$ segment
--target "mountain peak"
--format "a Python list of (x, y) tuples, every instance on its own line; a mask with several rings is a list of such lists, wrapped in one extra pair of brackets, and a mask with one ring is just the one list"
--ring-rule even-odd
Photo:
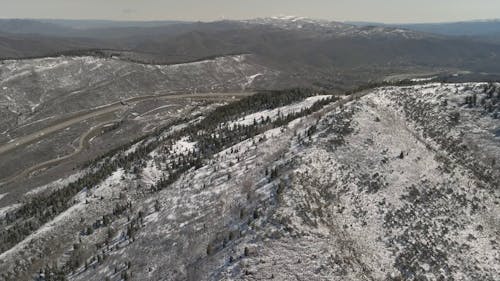
[(271, 16), (270, 19), (278, 20), (295, 21), (303, 20), (307, 19), (304, 17), (289, 15), (280, 15), (278, 16)]

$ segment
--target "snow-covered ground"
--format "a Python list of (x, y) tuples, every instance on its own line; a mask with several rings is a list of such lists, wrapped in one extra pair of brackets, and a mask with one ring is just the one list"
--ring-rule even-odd
[(187, 154), (191, 152), (195, 149), (196, 142), (192, 142), (187, 139), (189, 138), (183, 137), (174, 144), (172, 148), (172, 153), (179, 154)]
[[(100, 228), (92, 235), (78, 235), (77, 221), (93, 222), (125, 201), (132, 206), (109, 226), (115, 233), (111, 243), (97, 250), (106, 253), (106, 259), (68, 276), (70, 280), (119, 279), (125, 273), (133, 280), (423, 280), (498, 280), (500, 276), (500, 258), (498, 251), (500, 214), (498, 182), (500, 160), (500, 143), (495, 134), (499, 124), (491, 107), (499, 97), (500, 87), (484, 83), (450, 84), (433, 84), (415, 86), (378, 88), (345, 104), (332, 103), (320, 111), (236, 144), (210, 157), (201, 168), (187, 170), (170, 186), (152, 193), (149, 188), (171, 171), (167, 167), (176, 155), (196, 151), (196, 143), (187, 138), (175, 139), (172, 151), (160, 146), (141, 161), (139, 175), (120, 168), (102, 183), (76, 196), (77, 204), (47, 225), (52, 232), (37, 232), (8, 253), (12, 259), (30, 244), (39, 245), (38, 241), (65, 234), (67, 246), (78, 239), (90, 249), (104, 240), (106, 228)], [(322, 97), (313, 97), (304, 101), (274, 110), (258, 112), (227, 124), (251, 124), (259, 118), (272, 118), (306, 108)], [(140, 211), (140, 227), (132, 238), (126, 234)], [(475, 96), (478, 103), (474, 106), (465, 105), (464, 100)], [(133, 145), (133, 150), (149, 141)]]
[(437, 76), (433, 76), (433, 77), (416, 78), (411, 79), (412, 82), (425, 82), (434, 80), (434, 79), (438, 78)]
[(255, 123), (260, 123), (268, 118), (272, 121), (276, 120), (277, 118), (281, 116), (283, 117), (292, 114), (297, 113), (305, 109), (311, 108), (315, 103), (322, 100), (331, 98), (333, 95), (318, 95), (307, 98), (300, 102), (285, 106), (276, 108), (271, 110), (266, 110), (247, 115), (233, 122), (229, 123), (229, 126), (232, 127), (236, 125), (251, 125)]
[(0, 121), (0, 132), (26, 125), (45, 119), (95, 108), (130, 98), (153, 93), (184, 92), (184, 93), (197, 92), (244, 91), (259, 88), (264, 84), (272, 84), (280, 73), (256, 62), (251, 55), (235, 55), (196, 62), (171, 65), (147, 65), (128, 62), (116, 59), (108, 59), (92, 57), (65, 57), (4, 61), (0, 68), (0, 115), (8, 117)]
[[(6, 214), (16, 209), (22, 205), (20, 204), (14, 204), (1, 208), (0, 209), (0, 218), (4, 218)], [(5, 195), (7, 194), (2, 194)]]
[[(400, 109), (400, 95), (405, 94), (429, 104), (440, 106), (443, 93), (453, 96), (456, 90), (462, 93), (467, 87), (480, 88), (479, 84), (463, 85), (432, 85), (403, 88), (384, 88), (376, 90), (357, 101), (323, 115), (318, 123), (316, 118), (306, 117), (295, 121), (285, 128), (278, 128), (229, 148), (215, 156), (210, 165), (189, 172), (157, 197), (161, 204), (161, 210), (151, 215), (136, 244), (112, 255), (115, 262), (149, 254), (150, 260), (133, 269), (134, 274), (151, 278), (181, 279), (187, 276), (204, 280), (258, 280), (272, 278), (279, 280), (311, 279), (318, 280), (359, 280), (367, 277), (376, 280), (395, 278), (442, 278), (495, 280), (500, 271), (493, 241), (499, 238), (486, 218), (498, 220), (498, 208), (494, 203), (494, 197), (481, 187), (480, 181), (465, 167), (459, 165), (444, 174), (442, 170), (451, 169), (439, 157), (448, 157), (446, 153), (438, 154), (438, 142), (422, 136), (417, 124)], [(474, 193), (485, 200), (480, 203), (488, 210), (485, 214), (468, 215), (467, 202), (474, 202)], [(277, 110), (258, 112), (235, 121), (253, 123), (254, 119), (277, 116)], [(250, 213), (257, 211), (262, 216), (249, 223), (239, 215), (241, 208)], [(163, 253), (183, 251), (188, 244), (189, 255), (185, 253), (186, 263)], [(277, 180), (270, 180), (265, 171), (275, 167), (283, 167)], [(304, 137), (306, 131), (317, 123), (317, 132), (309, 138)], [(472, 252), (461, 252), (450, 241), (469, 247)], [(164, 246), (160, 243), (166, 236), (178, 242)], [(279, 110), (292, 113), (302, 102)], [(424, 253), (417, 252), (406, 243), (417, 243)], [(239, 229), (236, 240), (226, 239), (235, 229)], [(281, 195), (276, 194), (279, 183), (287, 186)], [(433, 232), (424, 232), (418, 226), (432, 226)], [(82, 280), (96, 274), (91, 271), (77, 279)], [(216, 253), (206, 254), (208, 247), (216, 248)], [(450, 224), (447, 219), (458, 221), (460, 227)], [(481, 221), (481, 235), (478, 226), (468, 226)], [(446, 235), (438, 234), (448, 229), (455, 229)], [(449, 253), (445, 259), (440, 255), (441, 251)], [(177, 268), (174, 274), (168, 268)]]

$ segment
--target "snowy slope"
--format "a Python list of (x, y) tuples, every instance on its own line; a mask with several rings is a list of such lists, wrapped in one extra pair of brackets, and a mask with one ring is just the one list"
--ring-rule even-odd
[[(439, 114), (458, 109), (468, 87), (481, 93), (483, 84), (448, 85), (433, 84), (403, 88), (385, 88), (377, 90), (343, 108), (323, 112), (318, 123), (312, 116), (296, 121), (287, 128), (268, 131), (264, 142), (257, 142), (262, 136), (235, 146), (216, 156), (211, 166), (189, 172), (169, 190), (160, 194), (161, 210), (150, 219), (136, 244), (114, 255), (113, 260), (123, 261), (147, 254), (152, 258), (132, 271), (145, 278), (175, 280), (186, 278), (216, 280), (260, 280), (265, 279), (290, 280), (311, 278), (315, 280), (416, 279), (497, 280), (500, 273), (498, 252), (494, 241), (498, 240), (499, 207), (495, 201), (499, 194), (492, 182), (485, 182), (446, 151), (440, 152), (437, 140), (423, 137), (418, 123), (402, 110), (403, 103), (417, 101), (440, 108), (443, 98), (458, 101)], [(449, 130), (450, 135), (468, 131), (467, 126), (474, 124), (467, 116), (477, 116), (474, 109), (465, 109), (462, 125)], [(482, 127), (476, 130), (487, 134), (496, 123), (491, 116), (483, 116)], [(279, 179), (270, 180), (263, 170), (281, 166)], [(190, 253), (180, 260), (164, 253), (186, 251)], [(304, 137), (306, 130), (317, 123), (317, 133), (308, 138)], [(491, 134), (483, 140), (495, 142), (494, 153), (500, 152), (498, 141)], [(243, 213), (258, 214), (256, 218), (247, 220), (238, 206), (243, 206)], [(161, 246), (166, 236), (176, 242)], [(207, 256), (207, 247), (218, 249)], [(287, 186), (277, 195), (279, 185)], [(238, 121), (253, 119), (255, 114)], [(83, 280), (95, 273), (77, 278)], [(256, 113), (267, 117), (268, 112)], [(167, 268), (177, 268), (174, 273)], [(432, 113), (437, 108), (428, 108)]]
[(235, 121), (229, 123), (228, 126), (232, 127), (236, 125), (250, 125), (254, 123), (260, 123), (264, 120), (268, 119), (272, 120), (276, 120), (280, 116), (284, 116), (300, 112), (301, 110), (310, 108), (315, 102), (330, 98), (333, 96), (331, 95), (318, 95), (307, 98), (300, 102), (285, 106), (269, 110), (261, 111), (251, 114), (245, 116)]
[[(181, 158), (197, 151), (198, 143), (180, 135), (169, 145), (160, 146), (137, 164), (142, 169), (117, 170), (101, 184), (76, 196), (76, 204), (27, 240), (1, 256), (0, 269), (12, 270), (17, 255), (29, 256), (29, 242), (41, 248), (39, 241), (54, 241), (60, 232), (66, 237), (59, 242), (67, 246), (57, 261), (63, 263), (80, 251), (71, 246), (76, 240), (89, 253), (86, 266), (82, 266), (67, 276), (69, 280), (120, 280), (126, 277), (135, 280), (477, 280), (498, 280), (500, 276), (499, 234), (500, 160), (499, 118), (500, 84), (468, 83), (464, 84), (434, 84), (373, 89), (327, 105), (321, 110), (237, 143), (213, 155), (198, 168), (190, 168), (166, 188), (154, 192), (154, 185), (173, 172), (171, 164)], [(86, 224), (98, 221), (109, 211), (115, 212), (123, 202), (127, 206), (123, 214), (106, 226), (100, 226), (91, 234), (77, 232), (77, 222), (84, 220)], [(274, 111), (261, 111), (233, 120), (220, 126), (242, 125), (262, 116), (274, 118)], [(299, 107), (305, 109), (314, 97), (279, 109), (283, 113), (293, 113)], [(133, 145), (134, 150), (139, 149), (143, 142)]]
[(128, 62), (116, 59), (108, 59), (92, 57), (62, 57), (25, 60), (4, 61), (0, 66), (0, 116), (5, 116), (0, 122), (0, 134), (10, 129), (43, 120), (94, 108), (122, 100), (139, 96), (177, 92), (187, 93), (241, 91), (254, 89), (275, 79), (279, 72), (259, 64), (251, 55), (237, 55), (190, 63), (171, 65), (148, 65)]
[[(417, 100), (424, 104), (437, 104), (436, 99), (457, 97), (454, 90), (481, 85), (431, 85), (420, 87), (381, 89), (340, 110), (329, 115), (320, 122), (318, 131), (305, 146), (293, 153), (298, 164), (292, 169), (293, 177), (272, 218), (281, 223), (281, 227), (269, 226), (265, 231), (281, 232), (283, 228), (288, 230), (281, 239), (260, 240), (248, 239), (248, 244), (257, 249), (258, 254), (244, 260), (237, 265), (252, 273), (250, 277), (241, 277), (246, 280), (274, 277), (279, 280), (311, 278), (318, 280), (428, 280), (497, 280), (500, 275), (498, 248), (499, 194), (497, 182), (486, 180), (478, 176), (430, 138), (424, 138), (417, 125), (400, 110), (400, 99)], [(496, 143), (489, 156), (498, 155), (500, 143), (494, 139), (487, 124), (495, 122), (485, 115), (482, 128), (475, 130), (484, 134), (486, 139)], [(233, 267), (224, 276), (229, 279), (237, 268)], [(462, 126), (475, 124), (464, 118)]]

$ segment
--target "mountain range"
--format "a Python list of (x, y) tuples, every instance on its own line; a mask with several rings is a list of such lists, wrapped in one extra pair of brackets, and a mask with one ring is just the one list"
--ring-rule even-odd
[(423, 32), (454, 36), (486, 36), (500, 33), (500, 20), (496, 19), (491, 20), (466, 21), (458, 22), (432, 23), (397, 24), (388, 24), (373, 22), (348, 22), (358, 26), (389, 26), (403, 28)]
[[(275, 17), (241, 21), (191, 22), (152, 22), (138, 23), (132, 22), (37, 20), (0, 20), (0, 58), (22, 58), (65, 55), (96, 55), (96, 50), (103, 56), (112, 56), (141, 63), (166, 64), (188, 62), (225, 55), (252, 54), (260, 58), (264, 64), (290, 72), (313, 84), (327, 81), (337, 76), (363, 76), (363, 80), (376, 80), (396, 72), (422, 72), (466, 70), (498, 73), (500, 63), (500, 48), (491, 32), (487, 38), (453, 36), (414, 26), (360, 25), (295, 17)], [(494, 32), (498, 22), (478, 23), (490, 26), (489, 31)]]

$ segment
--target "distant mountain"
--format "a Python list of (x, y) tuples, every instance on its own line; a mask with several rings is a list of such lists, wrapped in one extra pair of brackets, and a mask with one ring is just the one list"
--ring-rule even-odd
[(72, 36), (73, 32), (72, 28), (48, 22), (43, 22), (34, 20), (24, 19), (0, 19), (0, 31), (2, 32), (16, 34), (34, 34), (50, 36)]
[[(288, 30), (319, 31), (328, 31), (339, 36), (371, 36), (375, 34), (400, 35), (411, 37), (421, 37), (423, 33), (451, 36), (482, 36), (500, 33), (500, 20), (470, 21), (442, 23), (394, 24), (388, 24), (373, 22), (339, 22), (313, 19), (302, 17), (285, 16), (279, 17), (260, 18), (243, 21), (219, 21), (224, 22), (269, 25)], [(99, 20), (76, 20), (54, 19), (0, 19), (0, 31), (8, 33), (21, 34), (35, 34), (57, 36), (90, 37), (109, 34), (109, 31), (119, 31), (119, 34), (126, 32), (143, 31), (151, 28), (151, 30), (166, 29), (170, 31), (178, 28), (182, 30), (189, 26), (205, 25), (210, 23), (175, 21), (121, 21)]]
[(334, 69), (341, 71), (384, 69), (421, 66), (427, 67), (478, 68), (484, 69), (497, 67), (498, 59), (496, 54), (500, 54), (500, 46), (493, 44), (475, 41), (463, 38), (452, 38), (391, 27), (358, 27), (341, 23), (292, 18), (269, 18), (244, 21), (227, 21), (208, 23), (198, 23), (194, 29), (193, 24), (183, 26), (187, 32), (170, 36), (142, 37), (141, 41), (129, 49), (138, 52), (154, 53), (162, 60), (168, 61), (186, 58), (192, 59), (200, 56), (205, 57), (224, 53), (252, 53), (288, 69), (292, 68), (303, 69), (307, 67), (330, 71)]
[(461, 22), (439, 23), (404, 24), (388, 24), (368, 22), (349, 22), (352, 24), (359, 26), (386, 26), (402, 28), (422, 32), (451, 36), (482, 36), (496, 34), (500, 33), (500, 20), (487, 20), (483, 21), (469, 21)]
[(79, 50), (102, 49), (100, 48), (112, 49), (118, 47), (118, 46), (110, 41), (106, 41), (95, 39), (77, 38), (54, 36), (46, 36), (34, 34), (15, 34), (0, 32), (0, 59), (30, 58), (35, 57), (40, 57), (57, 55), (61, 53)]
[(175, 25), (178, 27), (183, 24), (189, 24), (188, 22), (174, 21), (150, 21), (146, 22), (124, 21), (88, 20), (80, 20), (38, 19), (34, 20), (30, 19), (0, 19), (0, 31), (13, 34), (34, 34), (48, 36), (71, 37), (102, 38), (125, 36), (130, 36), (136, 34), (141, 34), (145, 28), (162, 29), (170, 25)]
[[(41, 56), (57, 53), (89, 55), (88, 49), (110, 49), (114, 51), (99, 55), (119, 57), (136, 62), (159, 64), (167, 64), (187, 62), (220, 56), (238, 54), (253, 54), (265, 65), (282, 70), (290, 74), (290, 79), (332, 85), (350, 84), (354, 81), (365, 81), (404, 71), (467, 70), (500, 73), (500, 45), (491, 40), (487, 42), (470, 38), (460, 38), (434, 34), (390, 26), (360, 26), (336, 22), (293, 17), (275, 17), (241, 21), (232, 21), (171, 23), (163, 26), (146, 26), (153, 23), (146, 23), (141, 26), (77, 29), (52, 23), (41, 23), (46, 29), (40, 31), (39, 35), (28, 34), (27, 30), (36, 31), (33, 21), (17, 22), (18, 29), (14, 29), (11, 21), (4, 25), (0, 24), (0, 30), (14, 30), (26, 32), (21, 34), (7, 35), (0, 42), (0, 57), (19, 57)], [(67, 30), (71, 30), (71, 35), (63, 35)]]
[(500, 32), (500, 21), (496, 20), (490, 21), (484, 21), (462, 22), (451, 23), (433, 24), (415, 24), (401, 25), (401, 27), (418, 31), (427, 32), (446, 35), (457, 36), (478, 36), (487, 35)]
[(151, 27), (164, 26), (173, 24), (186, 23), (185, 21), (123, 21), (101, 20), (79, 20), (57, 19), (37, 19), (39, 22), (58, 25), (70, 28), (83, 30), (88, 29), (112, 28), (135, 27)]
[(399, 37), (418, 39), (429, 36), (420, 32), (416, 32), (408, 29), (404, 29), (385, 26), (380, 25), (376, 26), (355, 26), (357, 25), (332, 21), (311, 19), (302, 17), (284, 16), (286, 17), (278, 17), (262, 18), (246, 21), (247, 23), (254, 24), (270, 25), (288, 30), (298, 30), (312, 32), (324, 33), (325, 36), (336, 37), (353, 37), (364, 38)]

